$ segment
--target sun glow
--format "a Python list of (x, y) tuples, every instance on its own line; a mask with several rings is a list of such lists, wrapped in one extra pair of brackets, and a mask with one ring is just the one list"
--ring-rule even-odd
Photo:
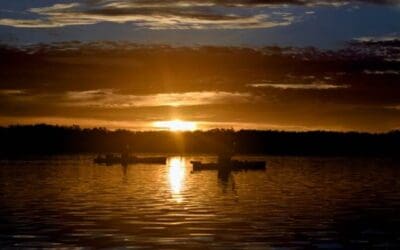
[(167, 129), (171, 131), (192, 131), (196, 130), (197, 126), (198, 125), (194, 122), (185, 121), (177, 120), (172, 120), (170, 121), (162, 121), (154, 122), (153, 125), (154, 127), (163, 129)]

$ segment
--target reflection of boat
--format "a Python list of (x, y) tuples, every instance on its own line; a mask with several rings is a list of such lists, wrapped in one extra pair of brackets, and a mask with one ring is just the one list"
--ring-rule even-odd
[(166, 164), (167, 158), (165, 157), (146, 157), (126, 156), (118, 156), (110, 154), (109, 154), (105, 156), (99, 156), (94, 159), (94, 163), (99, 164), (104, 164), (109, 165), (120, 164), (124, 165), (131, 164), (141, 164), (139, 163), (146, 164)]
[(266, 168), (266, 162), (264, 161), (244, 161), (232, 160), (221, 164), (223, 163), (203, 163), (199, 161), (191, 161), (191, 163), (193, 167), (193, 171), (210, 170), (223, 170), (232, 171), (253, 170), (265, 170)]

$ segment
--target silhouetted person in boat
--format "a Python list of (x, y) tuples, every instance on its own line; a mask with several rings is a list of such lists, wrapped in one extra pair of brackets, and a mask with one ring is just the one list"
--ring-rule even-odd
[(232, 158), (234, 154), (234, 151), (235, 143), (228, 142), (223, 146), (218, 154), (218, 165), (219, 167), (218, 174), (220, 178), (224, 178), (225, 176), (229, 176), (232, 166)]
[(226, 193), (226, 190), (230, 181), (232, 181), (232, 191), (236, 193), (234, 179), (232, 173), (232, 166), (233, 168), (232, 158), (234, 155), (236, 151), (236, 142), (231, 138), (229, 138), (229, 140), (225, 142), (218, 153), (218, 157), (217, 162), (219, 167), (218, 172), (218, 178), (222, 186), (223, 192)]
[(121, 153), (121, 164), (125, 166), (126, 165), (129, 163), (129, 159), (131, 158), (130, 153), (130, 148), (129, 144), (127, 144), (123, 151)]
[(235, 153), (236, 143), (230, 140), (227, 142), (223, 143), (219, 149), (218, 156), (218, 164), (224, 164), (229, 163), (231, 162), (231, 158), (233, 157)]

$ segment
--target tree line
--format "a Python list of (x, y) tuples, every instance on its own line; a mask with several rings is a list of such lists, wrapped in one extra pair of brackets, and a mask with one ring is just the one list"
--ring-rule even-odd
[(337, 132), (318, 131), (302, 132), (276, 131), (242, 130), (237, 131), (222, 129), (216, 129), (205, 131), (182, 132), (110, 130), (103, 128), (81, 128), (77, 126), (57, 126), (40, 124), (38, 125), (23, 125), (0, 127), (0, 155), (9, 156), (89, 153), (102, 153), (121, 152), (129, 148), (131, 152), (178, 153), (196, 153), (217, 154), (223, 151), (230, 151), (234, 154), (300, 155), (337, 156), (344, 155), (367, 156), (400, 156), (400, 131), (393, 131), (385, 133)]

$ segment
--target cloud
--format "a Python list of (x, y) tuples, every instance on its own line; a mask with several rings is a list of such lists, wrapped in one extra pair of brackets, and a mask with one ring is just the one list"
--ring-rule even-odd
[(364, 37), (355, 39), (349, 44), (355, 48), (361, 54), (383, 58), (388, 61), (400, 62), (400, 36), (396, 35), (390, 35), (392, 36), (372, 37)]
[(269, 28), (289, 25), (307, 15), (314, 14), (313, 10), (306, 9), (303, 13), (296, 13), (274, 12), (273, 9), (280, 8), (287, 9), (287, 5), (295, 5), (311, 7), (320, 6), (329, 6), (336, 7), (352, 3), (393, 4), (399, 4), (399, 0), (337, 0), (333, 1), (313, 0), (173, 0), (88, 0), (69, 3), (59, 3), (48, 6), (32, 8), (26, 11), (39, 17), (32, 19), (4, 18), (0, 19), (0, 25), (24, 28), (52, 28), (79, 25), (90, 25), (103, 22), (124, 23), (132, 23), (137, 26), (152, 29), (242, 29)]
[(325, 90), (334, 89), (347, 88), (351, 86), (347, 85), (336, 85), (324, 83), (319, 83), (301, 84), (297, 84), (281, 83), (283, 84), (275, 83), (260, 83), (256, 84), (248, 84), (247, 86), (255, 88), (267, 88), (288, 89), (299, 89), (308, 90), (306, 89)]
[(242, 7), (247, 6), (261, 6), (284, 5), (290, 4), (293, 5), (337, 5), (351, 3), (361, 3), (384, 4), (397, 4), (400, 2), (397, 0), (330, 0), (332, 1), (326, 0), (125, 0), (121, 1), (105, 0), (90, 0), (89, 3), (95, 5), (106, 3), (110, 6), (119, 6), (123, 7), (134, 6), (148, 7), (150, 6), (154, 7), (171, 6), (212, 6), (216, 5), (227, 6), (238, 6)]
[(261, 28), (269, 28), (279, 26), (285, 26), (291, 24), (295, 19), (294, 15), (287, 13), (282, 14), (277, 12), (269, 13), (260, 12), (256, 13), (250, 10), (243, 9), (237, 5), (213, 2), (163, 1), (88, 1), (81, 3), (57, 4), (46, 7), (32, 8), (28, 11), (40, 16), (36, 19), (18, 19), (6, 18), (0, 19), (0, 25), (3, 25), (22, 28), (50, 28), (77, 25), (88, 25), (102, 22), (125, 23), (133, 23), (138, 26), (153, 29), (203, 29), (210, 28), (214, 29)]
[(400, 104), (398, 105), (390, 106), (386, 106), (386, 109), (392, 110), (396, 110), (400, 111)]
[(373, 43), (388, 42), (399, 41), (400, 39), (400, 34), (396, 33), (392, 33), (394, 34), (390, 34), (383, 36), (367, 36), (355, 38), (354, 40), (361, 43)]
[(4, 90), (0, 91), (0, 95), (4, 98), (12, 98), (13, 101), (20, 102), (29, 102), (38, 103), (57, 104), (61, 106), (80, 107), (109, 108), (115, 109), (141, 107), (154, 107), (169, 106), (173, 107), (188, 106), (193, 106), (213, 104), (246, 103), (251, 103), (254, 99), (251, 94), (247, 93), (217, 92), (211, 91), (176, 93), (168, 93), (148, 95), (137, 95), (121, 94), (117, 91), (112, 89), (100, 89), (98, 90), (76, 91), (69, 91), (65, 93), (53, 94), (48, 94), (34, 93), (30, 94), (26, 92), (18, 90)]
[(364, 73), (370, 75), (400, 75), (400, 70), (377, 70), (373, 71), (369, 70), (364, 70)]
[(191, 106), (213, 104), (244, 103), (250, 102), (252, 100), (252, 96), (248, 93), (212, 92), (214, 91), (177, 93), (172, 93), (148, 95), (127, 95), (119, 94), (114, 90), (109, 89), (105, 90), (73, 91), (67, 92), (65, 99), (65, 104), (73, 106), (87, 106), (107, 108), (119, 108), (142, 107), (172, 106), (176, 107), (183, 106)]
[[(3, 83), (0, 87), (0, 116), (9, 118), (10, 123), (22, 121), (23, 117), (48, 117), (69, 118), (79, 124), (78, 118), (117, 121), (143, 122), (176, 119), (210, 122), (224, 127), (236, 122), (238, 127), (255, 127), (273, 123), (279, 126), (305, 127), (332, 128), (344, 127), (367, 130), (383, 130), (398, 127), (400, 110), (386, 107), (397, 107), (400, 102), (400, 95), (397, 70), (400, 64), (395, 61), (385, 61), (386, 54), (376, 58), (375, 53), (362, 54), (366, 46), (372, 51), (381, 48), (371, 44), (359, 44), (362, 49), (331, 51), (272, 47), (259, 49), (231, 47), (194, 47), (144, 46), (121, 43), (74, 43), (40, 45), (18, 48), (0, 46), (0, 56), (5, 63), (0, 73)], [(392, 52), (399, 46), (393, 42), (385, 44), (385, 48), (392, 56), (399, 55)]]
[(0, 95), (7, 96), (15, 96), (24, 95), (25, 93), (25, 91), (24, 90), (16, 89), (0, 89)]

